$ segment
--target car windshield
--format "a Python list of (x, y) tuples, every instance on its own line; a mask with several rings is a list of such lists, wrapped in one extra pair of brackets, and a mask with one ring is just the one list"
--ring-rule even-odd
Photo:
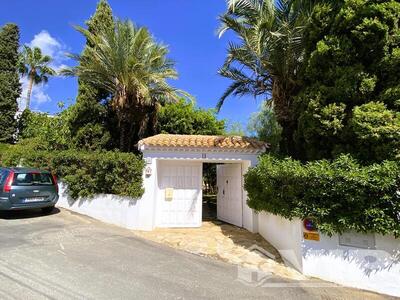
[(30, 172), (28, 173), (15, 173), (14, 178), (13, 185), (19, 186), (34, 185), (53, 185), (53, 181), (51, 175), (48, 173), (36, 173)]

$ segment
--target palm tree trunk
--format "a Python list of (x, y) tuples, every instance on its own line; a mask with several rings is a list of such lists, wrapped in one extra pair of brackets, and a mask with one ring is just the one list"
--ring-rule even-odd
[(28, 77), (29, 79), (27, 94), (26, 105), (25, 109), (30, 109), (30, 101), (33, 87), (34, 79), (32, 73), (30, 73)]
[(282, 86), (276, 79), (273, 84), (272, 95), (274, 106), (274, 110), (277, 120), (279, 124), (282, 128), (282, 133), (280, 145), (280, 149), (284, 154), (289, 155), (293, 157), (296, 156), (295, 153), (294, 137), (295, 129), (291, 104), (290, 93), (286, 93), (287, 86)]
[(152, 136), (152, 135), (156, 134), (157, 128), (158, 119), (158, 115), (160, 108), (160, 107), (157, 102), (150, 106), (149, 116), (148, 135)]
[(119, 127), (120, 133), (119, 148), (122, 152), (126, 152), (127, 150), (126, 142), (127, 136), (126, 131), (126, 127), (124, 122), (120, 122), (120, 126)]
[(136, 142), (135, 136), (137, 136), (134, 129), (138, 127), (137, 121), (136, 123), (135, 120), (132, 116), (130, 118), (127, 112), (124, 112), (128, 115), (122, 115), (119, 122), (119, 130), (120, 134), (119, 147), (122, 152), (128, 152), (132, 151), (133, 144), (132, 142), (134, 138)]

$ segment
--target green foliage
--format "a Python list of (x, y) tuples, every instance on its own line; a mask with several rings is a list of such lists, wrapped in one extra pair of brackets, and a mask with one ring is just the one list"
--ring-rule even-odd
[(119, 135), (119, 150), (124, 151), (131, 151), (139, 139), (154, 133), (157, 109), (158, 105), (180, 99), (182, 95), (189, 97), (188, 94), (171, 86), (167, 80), (177, 78), (174, 62), (167, 57), (169, 51), (167, 47), (157, 42), (147, 28), (135, 26), (132, 22), (117, 20), (112, 28), (108, 28), (97, 35), (81, 27), (76, 28), (95, 46), (86, 48), (85, 55), (73, 56), (79, 63), (77, 67), (65, 69), (63, 73), (70, 76), (77, 76), (81, 79), (103, 89), (112, 95), (109, 101), (109, 106), (116, 118), (116, 131)]
[(206, 135), (220, 135), (224, 134), (225, 124), (224, 120), (219, 120), (216, 118), (216, 114), (214, 110), (206, 110), (196, 107), (194, 102), (188, 102), (182, 99), (175, 103), (169, 103), (159, 109), (158, 118), (157, 131), (161, 133), (178, 134), (187, 134), (191, 135), (195, 134)]
[(293, 98), (296, 94), (300, 84), (299, 79), (299, 72), (302, 65), (304, 52), (303, 33), (316, 1), (298, 0), (230, 0), (228, 4), (228, 10), (220, 17), (221, 27), (219, 31), (220, 35), (229, 31), (235, 35), (235, 40), (229, 43), (227, 57), (223, 66), (219, 71), (220, 75), (231, 80), (231, 84), (222, 96), (216, 107), (220, 108), (229, 96), (240, 96), (249, 95), (272, 101), (276, 119), (282, 127), (281, 151), (293, 155), (293, 133), (296, 123), (296, 119), (293, 114)]
[(111, 134), (102, 123), (98, 123), (94, 122), (94, 123), (85, 124), (76, 131), (74, 136), (71, 131), (72, 138), (71, 143), (73, 148), (80, 149), (95, 151), (96, 150), (108, 149), (113, 148), (111, 142)]
[(36, 145), (36, 148), (42, 150), (65, 150), (74, 147), (71, 144), (71, 133), (69, 129), (68, 122), (71, 113), (70, 109), (65, 110), (53, 116), (43, 113), (31, 112), (30, 110), (26, 109), (22, 114), (19, 120), (19, 135), (20, 143)]
[(230, 122), (232, 121), (228, 121), (226, 133), (226, 135), (235, 136), (246, 136), (246, 130), (241, 122), (236, 121)]
[(395, 157), (400, 158), (400, 112), (389, 110), (383, 102), (370, 102), (360, 106), (356, 106), (353, 110), (353, 115), (349, 123), (350, 123), (351, 129), (355, 136), (356, 146), (361, 153), (358, 155), (368, 160), (383, 160)]
[(267, 102), (262, 102), (261, 108), (259, 112), (253, 114), (250, 119), (248, 125), (248, 131), (259, 140), (267, 142), (269, 145), (269, 151), (275, 153), (279, 153), (279, 145), (281, 140), (282, 128), (277, 121), (276, 117), (273, 110)]
[[(78, 84), (78, 95), (76, 100), (76, 104), (71, 107), (71, 117), (69, 121), (69, 125), (71, 132), (72, 142), (76, 147), (89, 150), (100, 149), (108, 149), (112, 148), (112, 132), (109, 128), (111, 124), (106, 120), (111, 117), (108, 106), (104, 104), (109, 96), (108, 93), (99, 87), (79, 77)], [(96, 11), (92, 17), (86, 23), (89, 31), (93, 34), (97, 35), (108, 28), (113, 28), (114, 24), (112, 11), (107, 1), (102, 0), (98, 3)], [(88, 39), (82, 56), (88, 56), (88, 48), (95, 46)]]
[(8, 149), (10, 145), (8, 144), (6, 144), (0, 143), (0, 153), (5, 151), (8, 150)]
[(295, 113), (299, 121), (296, 134), (297, 147), (301, 158), (305, 160), (336, 157), (339, 153), (350, 153), (364, 162), (395, 158), (398, 154), (399, 142), (400, 82), (400, 2), (392, 0), (383, 1), (375, 0), (346, 0), (341, 2), (316, 6), (310, 23), (305, 31), (305, 44), (304, 67), (301, 73), (303, 82), (295, 106)]
[(258, 166), (249, 170), (245, 177), (245, 188), (248, 192), (249, 206), (259, 211), (266, 211), (289, 219), (298, 218), (311, 218), (315, 219), (321, 232), (331, 235), (350, 230), (361, 232), (373, 232), (400, 236), (400, 161), (386, 161), (368, 166), (362, 166), (355, 160), (347, 155), (341, 156), (334, 161), (322, 160), (308, 163), (304, 165), (298, 161), (290, 159), (279, 159), (267, 155), (262, 157)]
[(16, 133), (17, 121), (16, 123), (15, 115), (18, 109), (17, 99), (20, 95), (21, 89), (18, 72), (18, 61), (19, 57), (18, 53), (19, 43), (19, 28), (14, 24), (7, 24), (0, 29), (0, 143), (3, 142), (10, 143), (14, 141), (14, 137)]
[(92, 151), (106, 149), (110, 138), (109, 132), (103, 132), (103, 127), (99, 124), (86, 124), (73, 135), (71, 128), (71, 119), (76, 117), (75, 112), (75, 105), (54, 115), (50, 115), (43, 113), (32, 112), (26, 109), (19, 118), (19, 143), (36, 145), (38, 149), (47, 150), (58, 150), (75, 149), (87, 151)]
[(130, 153), (110, 152), (79, 152), (74, 150), (58, 151), (49, 151), (39, 150), (27, 146), (15, 145), (4, 149), (0, 146), (0, 165), (5, 166), (15, 166), (21, 164), (24, 166), (50, 170), (59, 176), (61, 181), (68, 185), (68, 193), (72, 198), (76, 199), (80, 197), (89, 197), (95, 194), (112, 194), (139, 198), (143, 194), (142, 179), (142, 174), (144, 166), (143, 160), (139, 156)]

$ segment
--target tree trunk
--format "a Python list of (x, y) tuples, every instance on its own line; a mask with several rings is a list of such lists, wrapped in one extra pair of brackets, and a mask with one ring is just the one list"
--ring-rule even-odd
[(32, 72), (30, 72), (29, 77), (28, 75), (29, 79), (27, 94), (26, 105), (25, 109), (30, 109), (30, 102), (33, 86), (34, 80)]
[(293, 113), (292, 100), (292, 90), (289, 86), (285, 86), (274, 80), (272, 92), (272, 97), (274, 106), (274, 110), (277, 120), (279, 124), (282, 128), (282, 133), (280, 145), (280, 150), (283, 154), (296, 157), (294, 140), (295, 124)]
[(143, 115), (143, 112), (138, 109), (134, 110), (135, 114), (132, 114), (130, 110), (125, 107), (122, 111), (118, 112), (120, 138), (119, 145), (120, 150), (124, 152), (129, 152), (133, 150), (133, 144), (137, 142), (140, 136), (140, 132)]
[(119, 142), (119, 147), (120, 151), (121, 151), (125, 152), (126, 144), (126, 128), (122, 122), (119, 122), (119, 131), (120, 135)]
[(280, 149), (283, 154), (288, 155), (294, 158), (297, 158), (296, 151), (295, 153), (294, 136), (295, 129), (293, 123), (294, 122), (282, 122), (281, 127), (282, 125), (282, 135), (280, 143)]

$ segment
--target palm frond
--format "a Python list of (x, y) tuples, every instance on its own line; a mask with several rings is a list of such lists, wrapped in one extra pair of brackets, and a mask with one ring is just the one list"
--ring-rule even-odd
[(32, 48), (27, 45), (23, 45), (22, 51), (20, 55), (19, 66), (19, 71), (21, 75), (29, 75), (32, 79), (35, 84), (43, 83), (47, 83), (50, 76), (56, 75), (56, 71), (50, 67), (50, 63), (52, 62), (52, 58), (47, 55), (43, 55), (42, 50), (36, 46)]
[(167, 57), (169, 48), (156, 42), (146, 27), (138, 27), (129, 21), (117, 20), (114, 28), (107, 30), (96, 36), (83, 27), (76, 26), (77, 30), (83, 34), (93, 46), (86, 49), (84, 55), (68, 55), (78, 62), (77, 66), (62, 70), (62, 74), (68, 76), (77, 76), (104, 89), (121, 101), (120, 94), (127, 95), (126, 101), (136, 101), (142, 105), (149, 105), (154, 101), (164, 101), (168, 98), (172, 101), (188, 94), (172, 87), (167, 83), (167, 79), (176, 79), (177, 75), (173, 61)]
[(221, 26), (219, 30), (220, 36), (229, 30), (235, 34), (239, 42), (232, 42), (228, 44), (227, 56), (223, 66), (219, 72), (220, 75), (233, 81), (221, 98), (217, 105), (219, 109), (227, 96), (243, 95), (250, 94), (254, 96), (269, 95), (276, 81), (283, 82), (279, 86), (284, 86), (285, 82), (296, 83), (296, 77), (304, 55), (303, 35), (305, 26), (311, 15), (316, 3), (332, 1), (333, 0), (227, 0), (227, 12), (220, 17)]

